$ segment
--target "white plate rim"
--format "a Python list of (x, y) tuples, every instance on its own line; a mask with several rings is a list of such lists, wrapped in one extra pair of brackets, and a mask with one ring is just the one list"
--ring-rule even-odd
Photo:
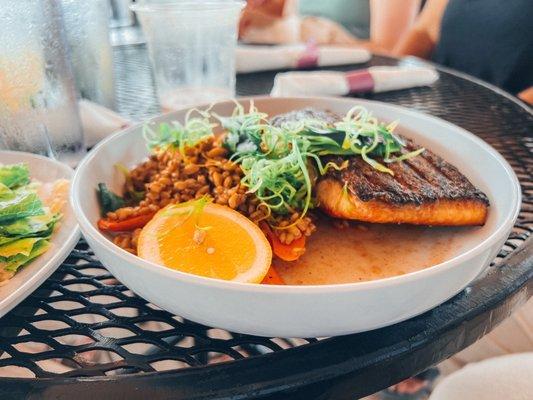
[[(35, 272), (31, 277), (18, 287), (5, 298), (0, 301), (0, 317), (4, 316), (38, 288), (62, 263), (68, 256), (75, 247), (81, 236), (79, 224), (75, 224), (75, 227), (70, 234), (65, 242), (50, 250), (55, 252), (45, 265)], [(6, 150), (0, 150), (0, 155), (7, 154), (20, 157), (20, 162), (24, 162), (28, 159), (36, 159), (56, 165), (72, 178), (74, 171), (67, 165), (41, 155), (23, 152)], [(73, 218), (75, 218), (74, 213), (72, 209)], [(4, 288), (0, 285), (0, 291)], [(35, 261), (34, 262), (38, 261), (38, 257)]]
[[(318, 293), (337, 291), (348, 291), (384, 288), (404, 282), (421, 280), (428, 276), (454, 267), (459, 263), (480, 254), (500, 240), (502, 236), (513, 227), (521, 206), (521, 190), (518, 178), (509, 164), (503, 156), (482, 139), (467, 130), (440, 118), (419, 111), (415, 111), (402, 106), (372, 100), (321, 96), (323, 97), (286, 97), (274, 99), (301, 101), (340, 101), (351, 102), (355, 105), (374, 104), (405, 114), (431, 121), (454, 131), (467, 139), (475, 142), (493, 157), (505, 171), (508, 176), (513, 183), (513, 196), (515, 200), (511, 210), (505, 218), (505, 222), (492, 232), (490, 236), (477, 245), (446, 261), (421, 270), (402, 275), (369, 281), (350, 283), (318, 285), (260, 285), (247, 283), (227, 281), (214, 278), (203, 277), (171, 269), (142, 259), (118, 247), (110, 241), (89, 221), (75, 195), (82, 169), (92, 160), (98, 150), (117, 138), (128, 134), (139, 129), (146, 123), (151, 123), (175, 113), (192, 108), (207, 108), (212, 104), (201, 104), (154, 117), (124, 129), (109, 136), (103, 140), (90, 151), (78, 166), (73, 177), (70, 195), (70, 200), (72, 207), (84, 234), (89, 236), (129, 263), (138, 267), (162, 274), (171, 279), (178, 279), (199, 285), (229, 289), (267, 293), (285, 293), (289, 292)], [(248, 96), (235, 99), (239, 102), (246, 102), (252, 100), (273, 100), (271, 96)]]

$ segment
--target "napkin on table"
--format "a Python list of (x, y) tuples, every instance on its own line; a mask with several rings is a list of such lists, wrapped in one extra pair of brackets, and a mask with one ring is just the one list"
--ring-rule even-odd
[(260, 46), (252, 45), (246, 45), (238, 46), (236, 53), (236, 68), (237, 72), (242, 73), (291, 68), (299, 68), (320, 67), (351, 64), (355, 64), (367, 62), (372, 56), (368, 50), (360, 48), (337, 46), (316, 46), (312, 44), (305, 45), (301, 45)]
[(86, 144), (88, 147), (92, 147), (105, 137), (114, 132), (124, 129), (129, 126), (132, 122), (113, 111), (96, 103), (83, 99), (79, 100), (79, 111)]
[(341, 96), (352, 93), (381, 92), (421, 86), (428, 86), (434, 83), (438, 78), (438, 74), (434, 68), (409, 66), (401, 67), (379, 66), (366, 69), (346, 72), (332, 71), (314, 71), (304, 72), (300, 71), (281, 73), (276, 75), (271, 95), (275, 97), (290, 96), (307, 96), (318, 95)]

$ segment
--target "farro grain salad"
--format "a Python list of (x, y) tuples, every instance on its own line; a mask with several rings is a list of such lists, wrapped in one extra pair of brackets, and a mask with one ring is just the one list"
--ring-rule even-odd
[[(273, 117), (256, 109), (252, 103), (248, 110), (238, 103), (231, 117), (220, 116), (210, 110), (189, 110), (183, 123), (175, 122), (144, 126), (144, 135), (149, 151), (148, 159), (131, 169), (121, 165), (115, 165), (125, 176), (124, 190), (120, 196), (110, 191), (103, 182), (98, 185), (97, 191), (103, 215), (98, 222), (99, 229), (109, 234), (118, 246), (145, 259), (178, 270), (204, 276), (253, 283), (283, 283), (273, 264), (298, 261), (305, 252), (307, 239), (317, 230), (317, 220), (327, 220), (342, 228), (352, 220), (374, 223), (402, 223), (424, 225), (479, 225), (484, 223), (488, 204), (484, 195), (472, 186), (455, 168), (425, 149), (394, 133), (396, 123), (383, 124), (362, 107), (354, 107), (343, 117), (327, 111), (304, 109)], [(447, 167), (447, 176), (454, 184), (456, 204), (451, 202), (451, 197), (433, 187), (431, 200), (422, 198), (436, 183), (431, 179), (432, 169)], [(462, 204), (455, 185), (465, 192)], [(454, 210), (466, 208), (470, 213), (454, 214)], [(415, 198), (416, 208), (408, 203)], [(441, 198), (443, 209), (438, 210)]]

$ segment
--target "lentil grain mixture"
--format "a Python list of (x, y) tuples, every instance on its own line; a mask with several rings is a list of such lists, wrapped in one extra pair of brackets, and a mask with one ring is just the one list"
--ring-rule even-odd
[[(136, 216), (153, 214), (168, 204), (185, 202), (208, 195), (218, 204), (225, 205), (238, 211), (256, 223), (267, 221), (282, 243), (289, 244), (303, 235), (308, 236), (316, 229), (309, 215), (301, 218), (297, 212), (275, 218), (269, 214), (268, 208), (261, 204), (260, 200), (241, 183), (243, 173), (240, 166), (227, 158), (227, 150), (222, 146), (220, 137), (210, 137), (191, 147), (187, 147), (183, 155), (176, 149), (168, 148), (156, 151), (144, 162), (130, 171), (130, 179), (126, 182), (125, 192), (144, 192), (144, 198), (136, 205), (121, 208), (113, 212), (107, 213), (107, 218), (112, 221), (122, 221)], [(136, 255), (138, 237), (142, 229), (137, 229), (132, 232), (120, 233), (114, 237), (114, 244)]]

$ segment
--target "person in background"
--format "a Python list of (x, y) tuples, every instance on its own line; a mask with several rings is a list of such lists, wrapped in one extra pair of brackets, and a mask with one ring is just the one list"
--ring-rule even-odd
[(311, 40), (318, 44), (329, 44), (352, 45), (357, 44), (358, 40), (339, 24), (326, 18), (299, 15), (299, 0), (249, 0), (242, 14), (239, 27), (239, 36), (240, 40), (247, 43), (264, 44), (284, 44), (305, 43)]
[[(239, 39), (245, 43), (256, 44), (288, 44), (312, 42), (321, 45), (362, 46), (379, 53), (387, 52), (388, 47), (392, 48), (398, 38), (413, 22), (420, 8), (421, 0), (370, 0), (370, 5), (363, 0), (343, 0), (333, 3), (338, 9), (332, 9), (332, 3), (321, 2), (320, 4), (310, 0), (248, 0), (242, 14), (239, 27)], [(361, 24), (360, 18), (349, 18), (346, 13), (356, 13), (368, 18), (368, 6), (374, 10), (371, 14), (371, 32), (372, 40), (361, 39), (355, 36), (347, 28), (331, 19), (343, 17), (347, 26), (367, 37), (368, 24)], [(330, 14), (331, 18), (327, 18), (316, 15), (301, 15), (300, 10), (309, 11), (315, 14)], [(384, 12), (389, 4), (393, 6), (391, 15)], [(394, 18), (389, 17), (393, 14)]]
[[(392, 27), (388, 24), (387, 16), (391, 17), (401, 5), (402, 1), (388, 2), (385, 8), (383, 0), (370, 0), (371, 24), (370, 43), (382, 53), (400, 57), (409, 55), (431, 60), (437, 63), (469, 74), (491, 83), (517, 96), (527, 103), (533, 104), (533, 0), (511, 0), (504, 2), (497, 0), (427, 0), (421, 11), (410, 25), (407, 21), (401, 34), (393, 33), (402, 28)], [(477, 342), (439, 365), (439, 372), (445, 376), (471, 363), (508, 354), (532, 352), (533, 348), (533, 298), (513, 314), (500, 326)], [(424, 375), (404, 381), (382, 393), (380, 398), (392, 398), (394, 393), (399, 398), (425, 398), (424, 390), (428, 383)], [(489, 398), (489, 392), (494, 391), (496, 386), (501, 390), (505, 387), (505, 378), (484, 376), (478, 367), (476, 379), (481, 382), (493, 379), (493, 386), (487, 386), (484, 394), (479, 386), (472, 384), (478, 391), (476, 396), (470, 397), (465, 388), (459, 388), (467, 398)], [(513, 398), (528, 395), (517, 391)], [(439, 399), (455, 399), (439, 395)], [(505, 370), (500, 373), (505, 377)]]
[(401, 0), (397, 1), (383, 0), (370, 0), (370, 40), (366, 42), (361, 40), (360, 44), (367, 47), (370, 46), (378, 53), (390, 53), (402, 36), (404, 36), (414, 24), (421, 8), (422, 0)]
[(528, 104), (533, 104), (533, 0), (435, 0), (370, 0), (370, 40), (358, 39), (338, 23), (324, 18), (300, 16), (298, 0), (249, 0), (241, 21), (240, 34), (241, 40), (252, 43), (268, 43), (275, 44), (313, 41), (318, 44), (328, 44), (362, 46), (376, 53), (398, 56), (414, 55), (472, 75), (495, 85), (519, 97)]
[(432, 60), (437, 63), (470, 74), (504, 89), (528, 102), (533, 104), (533, 0), (510, 0), (503, 2), (499, 0), (428, 0), (414, 23), (399, 39), (390, 52), (396, 56), (411, 55)]

